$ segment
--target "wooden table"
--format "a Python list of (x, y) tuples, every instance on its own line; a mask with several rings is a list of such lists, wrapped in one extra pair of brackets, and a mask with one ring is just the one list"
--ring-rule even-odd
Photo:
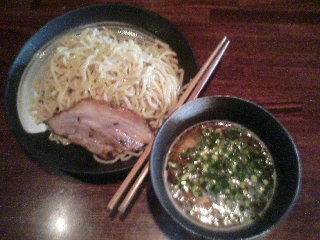
[[(302, 157), (303, 175), (302, 190), (298, 201), (288, 218), (275, 229), (266, 239), (316, 240), (320, 238), (320, 130), (320, 2), (316, 0), (297, 1), (293, 0), (196, 0), (166, 0), (137, 0), (127, 2), (153, 10), (174, 23), (183, 32), (193, 48), (199, 63), (203, 63), (220, 39), (225, 35), (230, 38), (231, 44), (220, 66), (203, 95), (233, 95), (256, 102), (272, 112), (288, 129), (296, 141)], [(78, 178), (39, 165), (28, 157), (15, 138), (7, 122), (4, 109), (4, 98), (2, 93), (0, 100), (1, 107), (0, 122), (1, 133), (0, 170), (0, 238), (13, 240), (60, 239), (139, 239), (193, 239), (195, 238), (171, 220), (161, 207), (151, 186), (150, 179), (146, 180), (133, 205), (128, 214), (122, 219), (110, 217), (106, 206), (126, 174), (85, 178)], [(75, 0), (42, 0), (27, 0), (21, 1), (5, 0), (0, 2), (0, 57), (1, 88), (4, 89), (9, 68), (24, 43), (44, 24), (56, 17), (78, 7), (105, 1)]]

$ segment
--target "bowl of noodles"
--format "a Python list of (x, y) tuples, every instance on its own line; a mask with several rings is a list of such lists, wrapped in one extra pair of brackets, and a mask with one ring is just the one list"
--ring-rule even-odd
[[(37, 32), (24, 46), (10, 69), (6, 92), (6, 103), (9, 122), (19, 141), (33, 158), (43, 164), (47, 164), (67, 172), (83, 174), (101, 174), (121, 171), (131, 168), (143, 150), (147, 142), (141, 140), (138, 144), (132, 144), (132, 139), (122, 140), (129, 134), (116, 126), (101, 136), (99, 128), (94, 130), (98, 137), (92, 140), (92, 129), (100, 117), (101, 111), (91, 111), (99, 103), (108, 104), (104, 106), (112, 112), (99, 122), (104, 126), (119, 114), (122, 122), (129, 125), (128, 130), (135, 138), (141, 131), (137, 125), (136, 132), (132, 131), (139, 122), (152, 134), (156, 133), (168, 116), (169, 110), (178, 100), (186, 85), (197, 71), (197, 64), (191, 48), (181, 32), (171, 23), (157, 14), (148, 10), (124, 4), (104, 4), (90, 6), (72, 11), (51, 21)], [(74, 115), (79, 104), (86, 101), (93, 103), (87, 109), (86, 115), (91, 120), (90, 126), (80, 127), (82, 131), (90, 130), (89, 138), (84, 140), (74, 136), (75, 129), (66, 123), (66, 119), (58, 119), (61, 125), (51, 125), (51, 119), (67, 115)], [(118, 144), (112, 139), (108, 143), (102, 137), (110, 137), (117, 138)], [(107, 144), (108, 155), (102, 153), (103, 144)]]

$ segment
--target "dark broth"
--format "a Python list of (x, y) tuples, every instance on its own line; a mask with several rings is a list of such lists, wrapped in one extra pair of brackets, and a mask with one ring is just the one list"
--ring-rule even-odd
[(172, 145), (167, 157), (166, 176), (170, 193), (174, 200), (181, 209), (185, 213), (194, 220), (209, 226), (226, 227), (234, 226), (251, 222), (263, 214), (269, 203), (273, 195), (276, 179), (274, 164), (270, 153), (262, 141), (252, 132), (240, 125), (226, 121), (210, 121), (195, 125), (182, 133)]

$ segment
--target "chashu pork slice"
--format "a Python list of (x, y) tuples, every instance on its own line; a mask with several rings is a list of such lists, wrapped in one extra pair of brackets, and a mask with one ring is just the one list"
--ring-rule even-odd
[(76, 104), (75, 106), (56, 115), (46, 121), (51, 130), (56, 134), (66, 137), (73, 143), (80, 145), (95, 154), (104, 159), (109, 159), (114, 157), (118, 154), (125, 151), (137, 151), (142, 149), (144, 145), (150, 143), (153, 137), (153, 133), (147, 122), (141, 117), (129, 110), (124, 108), (117, 108), (113, 107), (108, 103), (102, 100), (85, 99)]

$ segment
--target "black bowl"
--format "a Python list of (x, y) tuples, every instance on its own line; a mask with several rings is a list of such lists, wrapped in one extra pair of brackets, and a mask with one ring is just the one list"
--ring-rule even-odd
[[(160, 202), (164, 208), (173, 219), (185, 228), (193, 233), (206, 238), (213, 239), (255, 239), (263, 236), (269, 232), (281, 220), (287, 215), (297, 199), (300, 189), (301, 173), (300, 158), (298, 150), (291, 136), (282, 124), (273, 116), (267, 111), (260, 106), (246, 100), (234, 97), (224, 96), (209, 97), (201, 98), (186, 104), (173, 114), (164, 124), (158, 134), (155, 141), (151, 157), (151, 175), (153, 187)], [(223, 228), (204, 228), (184, 216), (175, 206), (169, 195), (166, 185), (166, 179), (164, 179), (165, 161), (167, 153), (175, 139), (179, 135), (186, 129), (194, 124), (210, 120), (228, 120), (243, 125), (255, 133), (266, 145), (270, 151), (275, 162), (275, 166), (277, 174), (277, 183), (274, 196), (270, 205), (261, 219), (257, 220), (251, 224), (240, 228), (227, 229)]]
[(17, 103), (17, 93), (21, 79), (25, 71), (32, 62), (34, 56), (37, 56), (37, 51), (48, 45), (54, 38), (69, 31), (86, 25), (103, 23), (114, 24), (122, 24), (132, 26), (134, 30), (149, 34), (169, 44), (172, 49), (177, 53), (180, 65), (185, 71), (185, 82), (188, 82), (196, 74), (198, 67), (192, 50), (184, 36), (177, 27), (164, 18), (157, 14), (146, 9), (119, 3), (111, 3), (94, 5), (74, 10), (56, 18), (40, 29), (24, 46), (15, 60), (10, 70), (5, 93), (6, 106), (8, 121), (18, 140), (31, 156), (31, 157), (42, 165), (48, 165), (54, 168), (77, 174), (101, 174), (112, 173), (130, 169), (138, 159), (133, 158), (125, 162), (120, 161), (114, 164), (101, 164), (93, 160), (92, 154), (81, 147), (72, 144), (67, 146), (55, 143), (48, 139), (49, 132), (30, 134), (23, 127), (18, 114)]

